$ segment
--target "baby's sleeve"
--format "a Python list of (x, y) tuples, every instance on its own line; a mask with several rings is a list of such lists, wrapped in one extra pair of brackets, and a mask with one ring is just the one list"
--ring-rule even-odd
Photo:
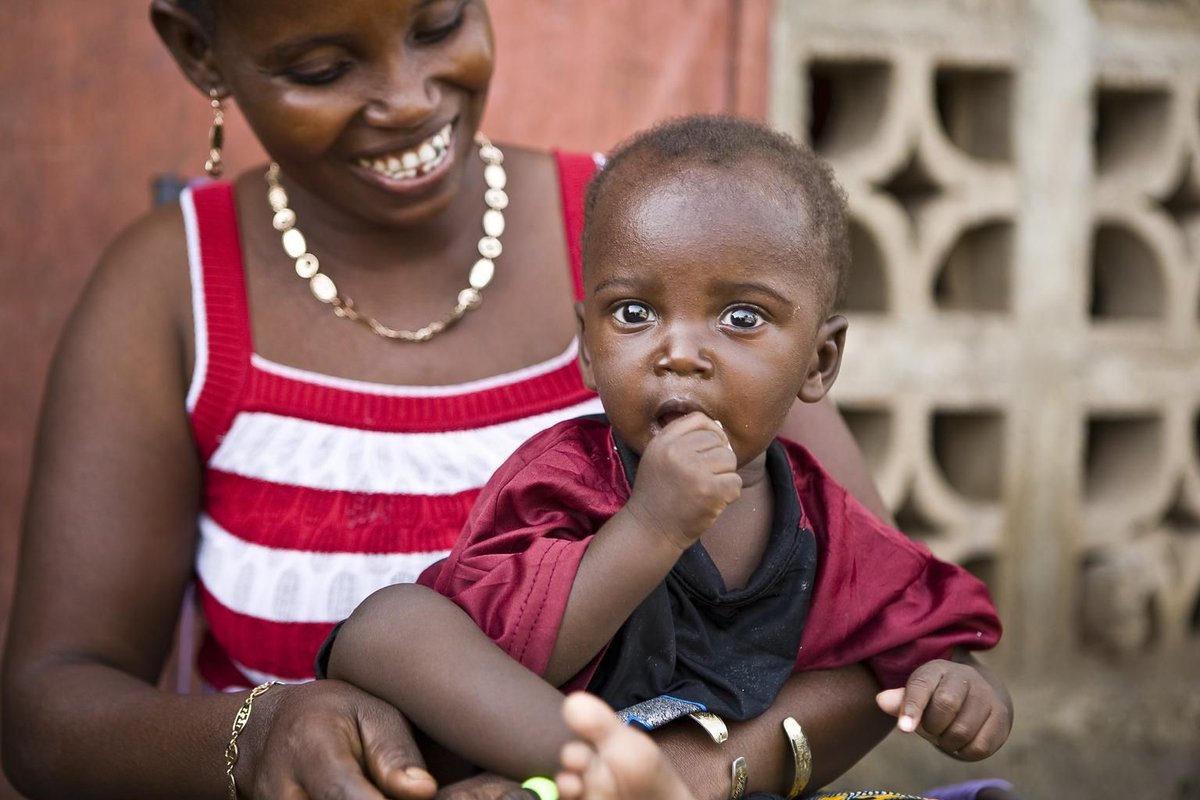
[(819, 557), (812, 609), (803, 635), (797, 662), (797, 670), (830, 668), (862, 662), (869, 666), (884, 689), (902, 686), (915, 668), (933, 659), (948, 658), (956, 646), (970, 650), (989, 649), (999, 641), (1002, 627), (986, 585), (960, 566), (937, 559), (927, 548), (879, 520), (818, 467), (806, 473), (801, 500), (817, 537)]
[(505, 463), (482, 490), (459, 539), (449, 556), (420, 580), (460, 605), (492, 640), (529, 669), (542, 675), (552, 652), (579, 564), (595, 531), (614, 511), (614, 500), (597, 477), (591, 453), (569, 429), (553, 429), (530, 440)]

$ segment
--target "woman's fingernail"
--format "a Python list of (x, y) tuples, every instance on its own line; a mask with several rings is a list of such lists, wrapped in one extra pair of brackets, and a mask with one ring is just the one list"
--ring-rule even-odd
[(916, 728), (916, 722), (914, 718), (908, 715), (902, 715), (898, 721), (898, 727), (905, 732), (913, 732)]

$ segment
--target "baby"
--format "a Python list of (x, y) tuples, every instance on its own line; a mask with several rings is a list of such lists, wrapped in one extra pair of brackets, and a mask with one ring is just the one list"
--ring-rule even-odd
[[(802, 448), (777, 436), (795, 401), (816, 402), (828, 392), (839, 372), (848, 322), (834, 311), (849, 263), (844, 201), (830, 171), (812, 152), (762, 125), (726, 117), (690, 117), (644, 132), (619, 149), (589, 188), (583, 248), (585, 300), (577, 307), (583, 377), (601, 398), (606, 416), (566, 421), (532, 438), (492, 476), (451, 555), (420, 580), (456, 602), (493, 643), (553, 686), (591, 691), (646, 729), (689, 717), (722, 742), (727, 721), (752, 719), (769, 711), (792, 673), (865, 662), (882, 686), (880, 706), (958, 758), (977, 759), (996, 751), (1010, 732), (1012, 707), (1003, 686), (971, 661), (964, 651), (994, 646), (1000, 625), (983, 584), (871, 516)], [(384, 589), (361, 606), (323, 650), (330, 676), (344, 678), (394, 703), (435, 740), (479, 765), (515, 777), (549, 773), (569, 735), (559, 715), (561, 697), (523, 671), (419, 586)], [(796, 773), (786, 786), (760, 785), (740, 766), (741, 786), (798, 795), (811, 752), (800, 724), (780, 731), (796, 755)], [(811, 789), (833, 776), (813, 764)]]

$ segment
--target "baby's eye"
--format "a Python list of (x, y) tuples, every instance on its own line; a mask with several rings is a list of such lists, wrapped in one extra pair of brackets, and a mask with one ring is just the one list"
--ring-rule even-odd
[(641, 303), (633, 301), (621, 303), (612, 313), (613, 317), (620, 323), (626, 325), (639, 325), (654, 321), (655, 317), (654, 312), (647, 306)]
[(721, 317), (721, 323), (735, 328), (747, 330), (759, 327), (765, 323), (764, 316), (753, 308), (741, 306), (729, 309)]

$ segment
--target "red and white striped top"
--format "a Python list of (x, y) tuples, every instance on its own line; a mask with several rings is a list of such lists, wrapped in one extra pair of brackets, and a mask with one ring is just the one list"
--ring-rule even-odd
[[(448, 553), (477, 494), (494, 470), (528, 437), (562, 420), (600, 410), (598, 398), (583, 386), (576, 362), (577, 343), (547, 362), (491, 378), (449, 386), (396, 386), (335, 378), (277, 364), (254, 353), (232, 188), (224, 182), (186, 190), (181, 199), (188, 243), (195, 324), (195, 369), (186, 402), (197, 446), (205, 465), (196, 567), (198, 595), (209, 629), (197, 663), (203, 679), (216, 690), (237, 690), (268, 680), (311, 680), (315, 653), (331, 628), (370, 593), (390, 583), (414, 581), (422, 570)], [(577, 296), (581, 291), (580, 250), (583, 188), (596, 169), (593, 157), (557, 153), (564, 215)]]

